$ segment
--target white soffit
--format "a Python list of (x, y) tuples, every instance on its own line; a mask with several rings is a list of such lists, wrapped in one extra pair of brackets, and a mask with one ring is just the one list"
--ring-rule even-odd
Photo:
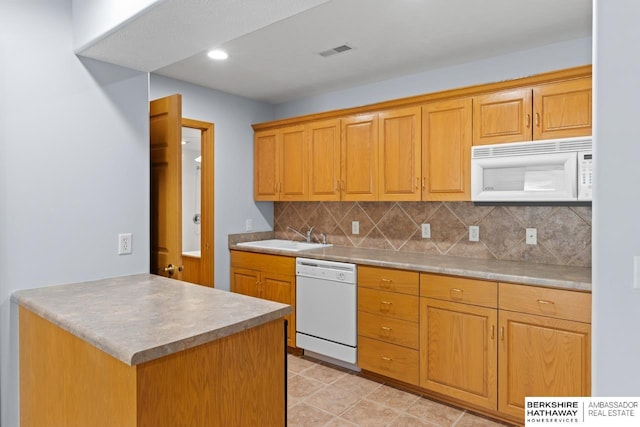
[(228, 41), (328, 1), (324, 0), (166, 0), (150, 8), (139, 16), (117, 27), (94, 42), (86, 44), (78, 54), (84, 56), (142, 71), (150, 72), (208, 49), (216, 47)]

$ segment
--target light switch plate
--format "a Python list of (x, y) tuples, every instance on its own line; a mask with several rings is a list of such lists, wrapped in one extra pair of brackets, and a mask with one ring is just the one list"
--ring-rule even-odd
[(479, 226), (469, 226), (469, 241), (476, 242), (480, 241), (479, 240)]
[(359, 234), (359, 221), (352, 221), (352, 234), (357, 235)]
[(531, 245), (537, 245), (537, 229), (535, 228), (527, 228), (526, 231), (526, 244)]
[(118, 255), (124, 255), (131, 254), (132, 252), (132, 234), (130, 233), (122, 233), (118, 235), (119, 240)]
[(425, 238), (430, 239), (431, 237), (431, 232), (430, 225), (429, 223), (425, 223), (421, 225), (422, 234), (422, 238)]

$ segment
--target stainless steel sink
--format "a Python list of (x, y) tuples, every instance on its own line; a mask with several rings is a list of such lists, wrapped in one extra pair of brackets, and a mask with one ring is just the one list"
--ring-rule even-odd
[(276, 239), (270, 239), (268, 240), (264, 240), (238, 243), (238, 246), (252, 247), (253, 248), (270, 249), (295, 252), (332, 246), (331, 244), (311, 243), (296, 241)]

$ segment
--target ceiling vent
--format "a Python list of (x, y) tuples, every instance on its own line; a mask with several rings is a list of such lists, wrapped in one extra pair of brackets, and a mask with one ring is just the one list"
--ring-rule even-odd
[(333, 48), (319, 53), (320, 56), (324, 57), (328, 57), (336, 54), (345, 52), (353, 49), (352, 47), (347, 44), (342, 44), (344, 45), (338, 46)]

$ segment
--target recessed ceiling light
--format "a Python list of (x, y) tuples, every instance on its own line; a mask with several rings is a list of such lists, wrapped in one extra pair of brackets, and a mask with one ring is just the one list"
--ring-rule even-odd
[(229, 56), (227, 52), (223, 50), (219, 49), (212, 49), (214, 50), (210, 50), (207, 54), (209, 58), (217, 60), (226, 60)]

